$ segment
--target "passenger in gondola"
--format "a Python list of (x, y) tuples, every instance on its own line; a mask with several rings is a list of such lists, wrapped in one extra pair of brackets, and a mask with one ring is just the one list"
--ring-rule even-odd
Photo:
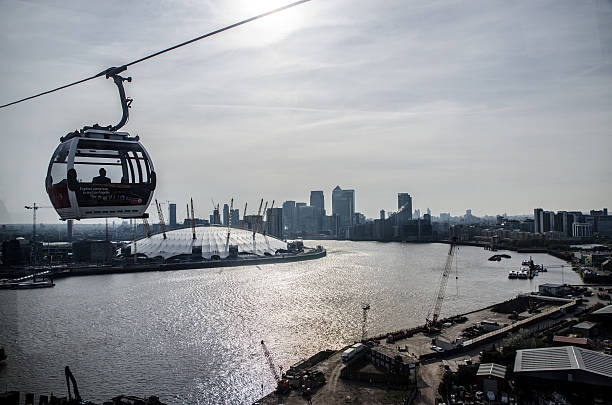
[(110, 184), (111, 182), (110, 178), (106, 177), (106, 171), (104, 168), (100, 168), (99, 171), (100, 176), (97, 176), (93, 178), (92, 183), (99, 184)]

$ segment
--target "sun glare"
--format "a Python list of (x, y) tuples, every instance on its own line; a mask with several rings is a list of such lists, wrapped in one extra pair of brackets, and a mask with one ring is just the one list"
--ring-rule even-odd
[[(306, 3), (265, 17), (258, 21), (253, 22), (248, 28), (252, 34), (246, 41), (250, 44), (263, 44), (272, 43), (280, 40), (305, 24), (306, 16), (305, 11)], [(290, 4), (292, 0), (264, 0), (260, 1), (245, 0), (235, 3), (232, 14), (246, 18), (264, 13), (271, 10)]]

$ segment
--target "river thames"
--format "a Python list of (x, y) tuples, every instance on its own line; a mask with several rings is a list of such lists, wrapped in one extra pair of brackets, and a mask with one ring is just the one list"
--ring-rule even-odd
[[(261, 339), (265, 341), (277, 364), (287, 369), (290, 365), (323, 349), (338, 349), (358, 339), (361, 333), (362, 304), (370, 303), (367, 326), (368, 336), (423, 324), (436, 292), (449, 247), (444, 244), (412, 244), (338, 241), (306, 241), (307, 246), (324, 245), (328, 252), (326, 258), (303, 262), (242, 267), (79, 277), (57, 280), (55, 289), (0, 291), (0, 346), (4, 346), (9, 357), (0, 369), (0, 389), (67, 396), (63, 368), (68, 364), (76, 377), (82, 397), (99, 403), (121, 394), (145, 396), (156, 395), (169, 404), (249, 404), (274, 388), (275, 384), (260, 345)], [(509, 270), (517, 270), (528, 255), (502, 251), (513, 256), (498, 263), (486, 260), (494, 253), (475, 247), (460, 246), (448, 284), (441, 316), (468, 312), (536, 289), (542, 283), (582, 284), (579, 276), (568, 267), (550, 269), (531, 280), (508, 280)], [(566, 262), (545, 254), (532, 254), (537, 264), (560, 265)]]

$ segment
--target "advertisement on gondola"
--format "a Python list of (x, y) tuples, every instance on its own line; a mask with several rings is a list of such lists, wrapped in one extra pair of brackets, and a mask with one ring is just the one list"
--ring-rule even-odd
[(80, 207), (111, 206), (122, 206), (141, 205), (148, 199), (149, 191), (146, 187), (135, 187), (134, 185), (114, 184), (81, 184), (79, 188), (76, 192), (77, 200)]

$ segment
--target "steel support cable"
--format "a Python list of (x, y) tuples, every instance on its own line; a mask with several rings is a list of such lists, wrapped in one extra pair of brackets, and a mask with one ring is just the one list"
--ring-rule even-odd
[(110, 68), (97, 74), (75, 82), (61, 86), (51, 90), (46, 91), (21, 99), (5, 104), (0, 106), (0, 108), (4, 108), (16, 104), (45, 95), (54, 92), (100, 77), (105, 76), (112, 70), (124, 70), (128, 67), (147, 60), (173, 50), (200, 40), (204, 39), (245, 24), (296, 6), (310, 1), (312, 0), (300, 0), (246, 19), (216, 30), (170, 47), (141, 58), (120, 66), (119, 68)]

